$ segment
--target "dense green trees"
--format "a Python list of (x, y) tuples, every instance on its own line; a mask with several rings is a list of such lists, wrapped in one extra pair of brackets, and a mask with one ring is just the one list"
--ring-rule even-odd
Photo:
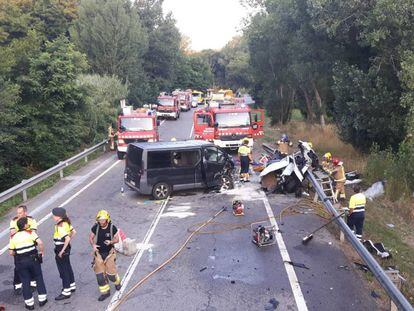
[(0, 0), (0, 191), (6, 189), (26, 176), (49, 167), (86, 145), (97, 142), (106, 136), (108, 124), (115, 122), (120, 99), (128, 98), (135, 107), (155, 100), (159, 91), (170, 91), (176, 87), (186, 88), (191, 86), (205, 88), (209, 86), (211, 78), (208, 67), (201, 57), (185, 54), (181, 47), (181, 36), (171, 15), (163, 16), (161, 0), (140, 0), (132, 2), (127, 0)]

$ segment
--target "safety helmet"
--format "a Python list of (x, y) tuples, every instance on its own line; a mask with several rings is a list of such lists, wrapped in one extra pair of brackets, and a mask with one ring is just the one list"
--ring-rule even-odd
[(109, 213), (105, 210), (101, 210), (97, 213), (96, 217), (96, 221), (103, 220), (107, 220), (108, 222), (110, 221), (110, 217)]
[(288, 135), (284, 133), (284, 135), (283, 133), (281, 139), (283, 142), (287, 142), (289, 140)]
[(332, 154), (329, 152), (328, 152), (324, 154), (323, 157), (324, 159), (329, 161), (330, 160), (332, 159)]
[(340, 161), (338, 158), (333, 158), (332, 162), (334, 166), (338, 166), (341, 162)]
[(249, 139), (248, 138), (244, 138), (242, 141), (243, 144), (249, 144)]

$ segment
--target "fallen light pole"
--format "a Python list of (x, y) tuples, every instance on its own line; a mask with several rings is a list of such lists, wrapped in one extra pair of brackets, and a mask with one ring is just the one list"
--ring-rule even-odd
[(335, 221), (348, 240), (368, 267), (378, 281), (398, 308), (399, 310), (410, 311), (414, 311), (413, 307), (396, 286), (391, 280), (386, 273), (375, 259), (364, 246), (356, 237), (341, 217), (339, 217), (339, 212), (335, 209), (330, 200), (326, 195), (311, 171), (306, 172), (306, 178), (310, 181), (326, 209), (336, 217)]

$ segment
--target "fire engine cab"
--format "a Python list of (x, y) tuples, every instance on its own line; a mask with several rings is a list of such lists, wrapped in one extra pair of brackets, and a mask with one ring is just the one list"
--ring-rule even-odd
[(158, 124), (155, 112), (149, 109), (143, 108), (135, 110), (132, 110), (132, 106), (123, 107), (123, 111), (122, 115), (118, 116), (117, 131), (117, 154), (119, 159), (123, 159), (126, 153), (128, 144), (135, 142), (152, 142), (159, 141)]
[(192, 93), (190, 89), (189, 91), (177, 91), (173, 92), (173, 95), (177, 96), (179, 104), (180, 110), (183, 111), (189, 111), (191, 108), (192, 97)]
[(215, 107), (211, 107), (204, 109), (199, 109), (194, 112), (194, 139), (211, 141), (216, 145), (220, 147), (235, 150), (241, 145), (244, 138), (249, 138), (249, 146), (253, 146), (253, 138), (264, 137), (264, 109), (252, 109), (245, 105), (233, 105), (235, 106)]
[(157, 117), (171, 118), (175, 120), (177, 120), (180, 116), (180, 110), (177, 96), (171, 96), (163, 95), (158, 97)]

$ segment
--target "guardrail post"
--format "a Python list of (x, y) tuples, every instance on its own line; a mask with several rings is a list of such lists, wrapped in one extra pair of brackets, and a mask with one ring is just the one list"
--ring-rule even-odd
[(103, 151), (105, 154), (106, 150), (106, 144), (104, 144), (103, 147)]
[(63, 179), (64, 178), (64, 174), (63, 169), (59, 171), (60, 177), (60, 179)]
[[(86, 157), (83, 159), (85, 159), (85, 163), (89, 162), (88, 161), (88, 156), (84, 156)], [(86, 151), (86, 149), (83, 150)]]
[[(27, 192), (25, 188), (22, 192), (23, 202), (27, 201)], [(26, 181), (24, 178), (22, 181), (22, 183)]]
[[(385, 272), (398, 289), (400, 290), (401, 286), (401, 280), (399, 277), (399, 271), (397, 270), (387, 270)], [(395, 303), (391, 300), (390, 301), (390, 311), (398, 311), (398, 308)]]

